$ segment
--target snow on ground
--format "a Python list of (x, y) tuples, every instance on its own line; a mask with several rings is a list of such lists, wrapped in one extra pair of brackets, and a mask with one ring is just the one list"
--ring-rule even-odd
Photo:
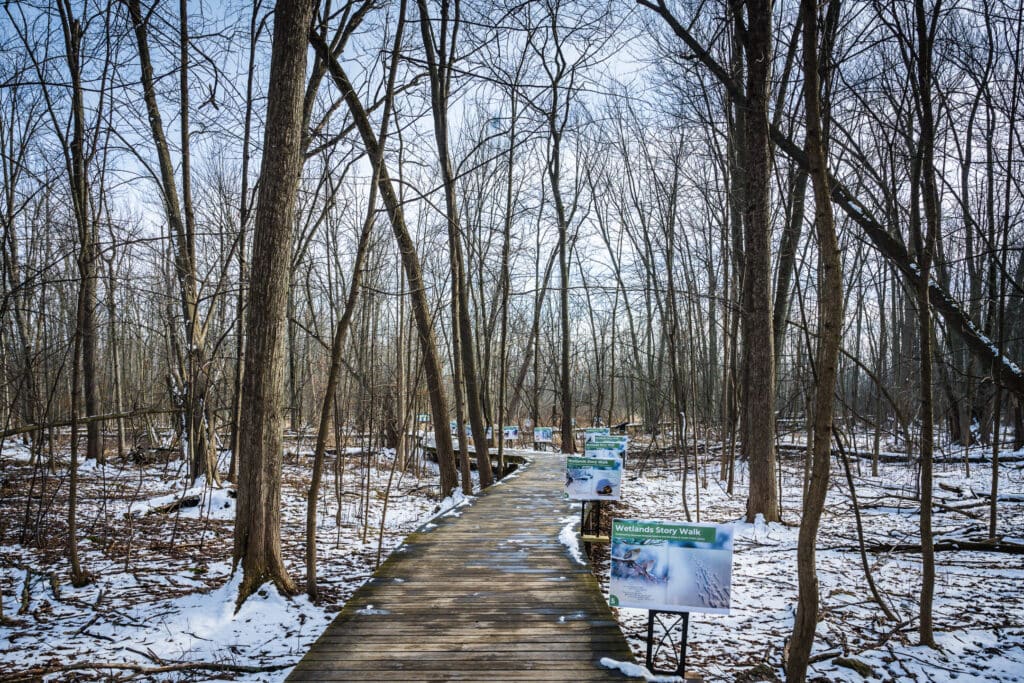
[[(900, 622), (886, 621), (870, 596), (860, 559), (850, 495), (841, 463), (833, 462), (831, 485), (820, 529), (817, 556), (821, 596), (820, 621), (813, 653), (823, 658), (811, 667), (809, 679), (852, 682), (865, 680), (860, 673), (836, 663), (836, 656), (856, 659), (870, 667), (877, 679), (900, 681), (1024, 681), (1024, 556), (989, 552), (943, 551), (936, 554), (937, 572), (934, 603), (937, 650), (917, 646), (920, 553), (873, 553), (868, 555), (875, 582)], [(699, 488), (691, 468), (685, 487), (691, 519), (696, 522), (699, 492), (700, 522), (736, 523), (731, 615), (691, 614), (687, 669), (714, 681), (782, 679), (781, 653), (792, 628), (797, 593), (796, 554), (803, 463), (783, 458), (783, 524), (745, 524), (746, 471), (740, 463), (732, 496), (717, 479), (718, 462), (703, 464)], [(915, 494), (916, 469), (903, 464), (882, 464), (878, 477), (870, 477), (870, 463), (851, 463), (867, 542), (919, 543), (919, 517)], [(936, 501), (959, 512), (938, 508), (932, 522), (937, 539), (987, 538), (988, 500), (981, 496), (990, 489), (991, 468), (986, 464), (972, 464), (969, 478), (962, 462), (936, 465)], [(608, 526), (612, 517), (684, 521), (678, 463), (648, 461), (643, 477), (638, 475), (642, 457), (635, 453), (624, 477), (621, 502), (615, 503), (603, 523)], [(998, 485), (1009, 500), (1000, 503), (998, 530), (1007, 540), (1024, 537), (1024, 470), (1019, 462), (1003, 464)], [(638, 660), (642, 662), (646, 652), (646, 610), (619, 608), (616, 613)], [(608, 547), (595, 546), (595, 571), (607, 595)]]
[(600, 658), (600, 664), (606, 668), (619, 670), (625, 675), (634, 678), (642, 678), (649, 683), (683, 683), (683, 678), (679, 676), (673, 676), (653, 675), (643, 666), (628, 662), (623, 662), (607, 657)]
[[(67, 475), (28, 467), (28, 452), (8, 443), (0, 459), (0, 582), (4, 616), (15, 622), (0, 627), (0, 677), (37, 667), (103, 662), (152, 668), (184, 662), (219, 663), (234, 671), (189, 670), (137, 677), (132, 680), (282, 680), (354, 591), (374, 572), (380, 547), (381, 561), (415, 529), (434, 516), (453, 513), (473, 500), (458, 492), (439, 504), (436, 465), (428, 462), (394, 474), (382, 541), (379, 536), (382, 507), (393, 462), (392, 453), (369, 455), (351, 447), (341, 460), (328, 456), (318, 509), (318, 562), (321, 602), (315, 605), (304, 595), (285, 597), (270, 583), (234, 611), (241, 573), (231, 574), (232, 533), (235, 513), (234, 487), (229, 484), (184, 486), (181, 462), (85, 464), (80, 471), (79, 545), (83, 566), (96, 580), (82, 588), (71, 587), (62, 539), (66, 537)], [(304, 525), (311, 458), (297, 447), (286, 458), (283, 475), (282, 540), (286, 567), (299, 587), (304, 585)], [(123, 669), (76, 670), (77, 680), (109, 680), (134, 674)], [(190, 505), (167, 511), (165, 505), (191, 499)], [(50, 675), (49, 680), (66, 680), (71, 672)], [(256, 667), (265, 670), (246, 673), (237, 667)], [(30, 531), (22, 537), (27, 512)]]
[[(269, 584), (234, 612), (239, 576), (230, 573), (234, 499), (231, 486), (184, 486), (181, 462), (85, 464), (82, 470), (78, 537), (84, 566), (97, 580), (81, 589), (70, 586), (64, 548), (67, 481), (64, 475), (27, 468), (28, 451), (10, 443), (0, 458), (0, 572), (4, 616), (17, 622), (0, 628), (0, 677), (24, 669), (82, 662), (109, 662), (154, 667), (181, 662), (217, 662), (233, 671), (187, 670), (142, 679), (280, 681), (353, 592), (370, 576), (377, 562), (380, 515), (393, 460), (389, 455), (368, 455), (356, 448), (340, 460), (328, 458), (319, 507), (318, 559), (322, 600), (317, 606), (303, 596), (285, 598)], [(819, 540), (818, 560), (822, 601), (812, 680), (861, 682), (861, 674), (836, 662), (839, 655), (864, 663), (877, 679), (899, 681), (1024, 681), (1024, 559), (1019, 555), (976, 552), (939, 552), (935, 604), (937, 651), (915, 645), (921, 558), (915, 553), (871, 553), (873, 578), (898, 618), (898, 624), (883, 619), (868, 592), (858, 551), (850, 494), (841, 468), (836, 462)], [(745, 523), (746, 471), (740, 463), (732, 495), (717, 480), (716, 462), (702, 463), (700, 483), (690, 470), (686, 486), (690, 516), (705, 522), (736, 522), (732, 614), (691, 616), (688, 667), (710, 681), (767, 680), (781, 676), (781, 654), (792, 625), (797, 586), (795, 568), (802, 466), (785, 456), (782, 471), (784, 524)], [(883, 463), (877, 478), (864, 462), (852, 464), (867, 540), (891, 544), (917, 542), (918, 520), (913, 467)], [(962, 462), (937, 465), (935, 527), (938, 538), (980, 538), (986, 535), (989, 466), (973, 462), (969, 478)], [(418, 472), (395, 472), (380, 557), (397, 547), (407, 533), (442, 515), (456, 515), (473, 500), (458, 492), (438, 503), (436, 465), (421, 463)], [(606, 517), (684, 520), (678, 462), (644, 460), (635, 448), (623, 484), (623, 498)], [(303, 570), (305, 495), (310, 464), (306, 449), (295, 447), (284, 466), (282, 533), (286, 566), (301, 586)], [(1024, 470), (1019, 462), (1007, 462), (1000, 472), (1000, 532), (1007, 540), (1024, 538)], [(646, 611), (622, 608), (616, 613), (639, 661), (644, 661)], [(108, 680), (133, 674), (122, 669), (76, 671), (77, 680)], [(569, 548), (578, 547), (575, 516), (561, 518), (560, 540)], [(595, 573), (607, 591), (607, 547), (594, 545)], [(193, 497), (197, 504), (167, 512), (165, 505)], [(260, 667), (263, 671), (245, 673), (237, 667)]]

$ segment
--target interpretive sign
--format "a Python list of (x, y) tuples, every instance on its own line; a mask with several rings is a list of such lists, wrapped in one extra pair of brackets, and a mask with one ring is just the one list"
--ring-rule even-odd
[(417, 423), (430, 423), (430, 414), (417, 414)]
[[(453, 420), (454, 421), (450, 421), (450, 432), (452, 436), (458, 437), (458, 432), (457, 421)], [(471, 426), (468, 424), (465, 425), (465, 430), (467, 438), (472, 438)]]
[(598, 427), (594, 428), (585, 428), (583, 431), (585, 443), (590, 441), (599, 436), (608, 436), (610, 433), (610, 429), (606, 427)]
[(615, 451), (593, 451), (585, 456), (567, 456), (566, 463), (565, 498), (573, 500), (619, 500), (621, 495), (621, 479), (623, 467), (623, 460)]
[(553, 440), (554, 427), (535, 427), (533, 431), (534, 436), (533, 441), (536, 443), (551, 443)]
[(506, 441), (519, 439), (520, 430), (518, 426), (503, 426), (503, 437)]
[(611, 573), (609, 589), (609, 603), (613, 606), (665, 611), (728, 614), (730, 608), (733, 543), (733, 525), (680, 523), (659, 521), (614, 519), (612, 524), (611, 547)]

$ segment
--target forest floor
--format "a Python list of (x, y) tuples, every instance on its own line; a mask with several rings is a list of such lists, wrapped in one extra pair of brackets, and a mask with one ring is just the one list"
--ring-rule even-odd
[[(82, 466), (79, 541), (83, 565), (96, 579), (82, 589), (69, 586), (65, 548), (67, 479), (30, 468), (22, 448), (8, 443), (0, 460), (0, 580), (4, 616), (14, 622), (0, 627), (0, 681), (33, 680), (49, 669), (53, 680), (226, 680), (280, 681), (377, 565), (379, 539), (381, 559), (401, 543), (405, 534), (466, 500), (457, 497), (438, 503), (437, 472), (427, 465), (419, 474), (394, 472), (382, 540), (378, 532), (393, 459), (386, 455), (347, 454), (337, 489), (338, 460), (329, 457), (319, 510), (320, 605), (302, 596), (285, 598), (269, 585), (234, 612), (239, 577), (230, 577), (234, 502), (231, 486), (183, 488), (179, 461)], [(842, 657), (864, 663), (876, 681), (1024, 681), (1024, 555), (987, 552), (945, 551), (937, 553), (935, 620), (938, 650), (915, 646), (921, 557), (913, 552), (870, 553), (871, 572), (898, 621), (885, 620), (868, 591), (861, 562), (850, 494), (841, 465), (836, 462), (819, 540), (818, 562), (822, 601), (812, 678), (830, 681), (865, 681)], [(691, 470), (685, 489), (691, 518), (706, 522), (736, 522), (731, 615), (692, 615), (687, 668), (712, 681), (771, 680), (781, 675), (781, 655), (792, 624), (797, 587), (795, 563), (803, 466), (785, 456), (782, 461), (783, 524), (742, 524), (746, 495), (745, 469), (740, 463), (733, 495), (728, 495), (711, 467), (698, 483)], [(870, 476), (870, 463), (851, 463), (867, 541), (885, 544), (912, 544), (919, 540), (914, 467), (883, 463), (878, 477)], [(992, 472), (987, 464), (972, 464), (969, 478), (962, 462), (937, 465), (935, 530), (940, 539), (987, 538), (987, 497)], [(621, 500), (605, 518), (684, 520), (678, 462), (649, 460), (639, 474), (641, 458), (635, 453), (627, 464)], [(312, 458), (294, 446), (285, 463), (281, 529), (286, 563), (298, 585), (302, 584), (306, 487)], [(1009, 461), (1000, 474), (999, 532), (1006, 542), (1024, 543), (1024, 467)], [(619, 621), (641, 663), (645, 649), (646, 611), (618, 609)], [(595, 572), (607, 591), (607, 547), (594, 546)], [(160, 513), (161, 506), (188, 496), (200, 496), (200, 505)], [(68, 669), (73, 664), (111, 663), (115, 667)], [(189, 662), (215, 666), (189, 669)]]
[[(313, 604), (304, 594), (288, 599), (272, 586), (266, 586), (234, 612), (241, 572), (231, 577), (232, 535), (235, 513), (233, 485), (184, 487), (180, 460), (146, 464), (111, 461), (103, 468), (87, 462), (80, 469), (79, 544), (82, 565), (96, 580), (82, 588), (71, 587), (65, 549), (67, 478), (27, 466), (28, 454), (21, 446), (7, 444), (0, 459), (0, 583), (4, 616), (13, 622), (0, 627), (0, 680), (36, 680), (44, 670), (58, 670), (52, 680), (281, 680), (352, 594), (406, 535), (430, 519), (462, 501), (461, 495), (438, 503), (436, 464), (421, 464), (419, 473), (394, 471), (382, 540), (380, 534), (381, 514), (394, 459), (389, 454), (372, 456), (351, 449), (341, 460), (328, 456), (318, 511), (319, 604)], [(303, 581), (306, 498), (312, 459), (306, 446), (296, 449), (293, 444), (283, 467), (282, 540), (285, 564), (301, 590)], [(199, 504), (170, 511), (159, 510), (175, 500), (199, 497)], [(123, 664), (136, 669), (93, 667), (69, 670), (71, 664)], [(21, 538), (30, 490), (29, 537)], [(213, 668), (173, 668), (184, 663), (214, 664)]]
[[(887, 601), (897, 621), (887, 620), (871, 596), (861, 561), (853, 506), (843, 466), (834, 457), (830, 487), (819, 531), (817, 561), (821, 597), (819, 622), (808, 679), (822, 681), (1024, 681), (1024, 554), (950, 550), (937, 552), (934, 612), (936, 649), (918, 646), (918, 610), (921, 585), (920, 552), (869, 552), (870, 570), (883, 600)], [(717, 463), (708, 468), (706, 481), (696, 481), (691, 470), (686, 488), (691, 521), (697, 521), (697, 492), (702, 523), (736, 523), (731, 615), (691, 614), (686, 669), (701, 674), (706, 681), (771, 680), (782, 677), (782, 653), (792, 628), (797, 595), (796, 554), (803, 473), (803, 462), (784, 457), (782, 461), (783, 524), (745, 523), (746, 484), (744, 467), (738, 467), (733, 496), (717, 478)], [(877, 478), (871, 475), (871, 462), (849, 462), (867, 544), (920, 544), (915, 467), (904, 464), (881, 464)], [(989, 463), (971, 463), (969, 478), (962, 461), (935, 465), (935, 542), (988, 539), (988, 496), (992, 472)], [(621, 497), (603, 522), (609, 526), (611, 518), (687, 520), (680, 504), (682, 487), (677, 463), (650, 461), (642, 477), (627, 466)], [(1019, 452), (999, 469), (998, 535), (1007, 543), (1024, 544), (1024, 469)], [(646, 654), (647, 611), (621, 608), (615, 612), (639, 662)], [(594, 546), (595, 574), (608, 594), (608, 546)], [(981, 448), (971, 451), (974, 460), (988, 455)]]

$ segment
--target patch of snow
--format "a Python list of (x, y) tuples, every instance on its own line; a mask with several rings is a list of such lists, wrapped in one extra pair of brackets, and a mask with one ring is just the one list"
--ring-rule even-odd
[(367, 606), (360, 609), (356, 610), (356, 614), (365, 615), (386, 615), (390, 614), (390, 611), (385, 609), (380, 608), (376, 608), (371, 604), (367, 605)]
[(27, 446), (19, 442), (13, 441), (4, 441), (2, 450), (0, 453), (4, 458), (9, 459), (16, 463), (23, 464), (29, 464), (31, 457), (31, 451)]
[(646, 681), (653, 683), (681, 683), (684, 679), (678, 676), (665, 676), (652, 674), (646, 667), (636, 664), (628, 662), (623, 662), (607, 657), (602, 657), (599, 663), (606, 668), (616, 670), (631, 678), (642, 678)]
[(471, 505), (475, 501), (475, 497), (465, 495), (460, 488), (456, 488), (450, 495), (441, 501), (428, 521), (447, 516), (461, 516), (457, 509)]
[[(67, 584), (68, 562), (52, 552), (45, 538), (30, 546), (17, 543), (17, 528), (0, 525), (0, 581), (4, 615), (17, 620), (16, 628), (0, 627), (0, 676), (58, 662), (121, 662), (152, 666), (159, 662), (225, 662), (247, 666), (284, 667), (275, 672), (202, 676), (203, 680), (281, 681), (375, 567), (384, 495), (391, 470), (391, 453), (381, 453), (380, 460), (348, 462), (340, 491), (325, 484), (318, 513), (320, 574), (327, 600), (315, 606), (304, 596), (285, 598), (271, 584), (263, 587), (234, 612), (240, 577), (232, 574), (230, 561), (235, 501), (224, 487), (211, 487), (201, 478), (195, 486), (182, 486), (181, 477), (188, 470), (176, 453), (169, 462), (146, 464), (112, 460), (105, 468), (87, 464), (80, 472), (80, 519), (91, 521), (78, 538), (82, 565), (96, 577), (94, 582), (78, 589)], [(385, 557), (434, 513), (437, 475), (432, 463), (421, 463), (418, 471), (396, 472), (381, 540)], [(282, 529), (285, 563), (293, 576), (301, 572), (309, 465), (285, 460), (282, 491)], [(2, 464), (5, 476), (26, 484), (33, 475), (27, 448), (14, 440), (3, 443)], [(185, 495), (198, 495), (203, 504), (168, 514), (142, 516), (151, 509), (177, 501)], [(17, 498), (0, 498), (0, 518), (23, 518)], [(368, 499), (349, 494), (353, 481), (367, 481), (373, 490)], [(32, 568), (27, 588), (28, 612), (18, 615), (28, 568)], [(60, 499), (43, 521), (47, 525), (60, 514)], [(57, 464), (67, 470), (66, 453), (57, 453)], [(63, 680), (56, 673), (44, 680)], [(185, 680), (172, 674), (166, 680)]]
[(558, 539), (568, 550), (576, 563), (580, 565), (586, 565), (587, 563), (583, 557), (579, 545), (579, 541), (575, 531), (575, 526), (578, 519), (574, 516), (568, 516), (559, 521), (563, 524)]
[(225, 484), (215, 488), (207, 487), (204, 477), (200, 477), (194, 486), (179, 492), (174, 492), (166, 495), (154, 497), (131, 506), (131, 515), (136, 516), (143, 516), (153, 510), (189, 497), (200, 496), (199, 506), (183, 507), (179, 511), (171, 514), (179, 514), (183, 517), (190, 518), (206, 517), (211, 519), (230, 520), (236, 519), (235, 501), (232, 488)]

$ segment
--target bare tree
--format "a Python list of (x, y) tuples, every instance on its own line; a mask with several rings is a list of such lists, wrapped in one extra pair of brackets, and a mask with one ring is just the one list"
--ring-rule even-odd
[(200, 312), (196, 246), (196, 222), (192, 196), (189, 114), (189, 41), (187, 0), (179, 0), (179, 72), (182, 193), (180, 199), (169, 145), (155, 91), (155, 78), (149, 44), (148, 13), (144, 14), (140, 0), (122, 0), (127, 5), (135, 36), (141, 71), (141, 83), (152, 137), (157, 153), (161, 195), (173, 245), (174, 270), (179, 289), (179, 299), (185, 330), (184, 367), (179, 368), (177, 376), (183, 411), (183, 451), (192, 464), (191, 475), (193, 480), (204, 474), (210, 482), (220, 481), (217, 471), (212, 407), (210, 403), (210, 362), (206, 348), (206, 319)]
[[(310, 32), (310, 41), (321, 60), (325, 63), (334, 82), (344, 99), (369, 157), (377, 170), (377, 183), (397, 241), (411, 294), (411, 301), (423, 357), (424, 369), (434, 424), (435, 441), (439, 463), (442, 495), (448, 495), (458, 483), (448, 419), (448, 409), (442, 379), (443, 375), (435, 341), (429, 305), (427, 301), (417, 250), (406, 224), (404, 211), (384, 161), (385, 148), (378, 145), (367, 110), (357, 95), (345, 70), (322, 37), (315, 32)], [(404, 0), (400, 5), (399, 16), (404, 23), (406, 9)]]
[[(477, 371), (467, 292), (467, 282), (453, 166), (450, 157), (449, 142), (448, 109), (460, 22), (460, 1), (441, 0), (440, 19), (435, 32), (426, 0), (417, 0), (420, 17), (421, 35), (425, 53), (429, 78), (435, 139), (444, 189), (449, 246), (452, 269), (453, 338), (458, 338), (455, 362), (461, 365), (461, 377), (465, 387), (466, 400), (473, 436), (481, 489), (489, 486), (493, 480), (481, 401), (481, 383)], [(464, 430), (459, 420), (460, 443), (464, 443)]]
[(804, 499), (797, 551), (799, 595), (786, 668), (786, 681), (801, 682), (805, 680), (809, 657), (818, 621), (819, 596), (815, 554), (818, 528), (829, 484), (835, 389), (843, 324), (843, 274), (829, 190), (827, 168), (827, 139), (828, 99), (821, 97), (821, 82), (829, 79), (822, 77), (822, 64), (830, 62), (832, 35), (839, 14), (840, 0), (831, 0), (827, 7), (825, 41), (819, 58), (818, 35), (818, 9), (816, 0), (802, 0), (804, 92), (808, 173), (812, 182), (818, 243), (818, 346), (815, 365), (815, 380), (813, 446), (810, 480)]
[(242, 565), (243, 575), (238, 598), (239, 605), (265, 582), (272, 581), (284, 593), (294, 593), (296, 589), (282, 562), (280, 535), (280, 507), (282, 448), (282, 401), (287, 302), (292, 250), (292, 232), (297, 191), (303, 160), (301, 155), (303, 102), (308, 39), (315, 3), (311, 0), (290, 0), (276, 5), (264, 146), (254, 233), (252, 268), (259, 276), (253, 278), (250, 288), (242, 411), (240, 425), (238, 501), (234, 540), (234, 566)]

